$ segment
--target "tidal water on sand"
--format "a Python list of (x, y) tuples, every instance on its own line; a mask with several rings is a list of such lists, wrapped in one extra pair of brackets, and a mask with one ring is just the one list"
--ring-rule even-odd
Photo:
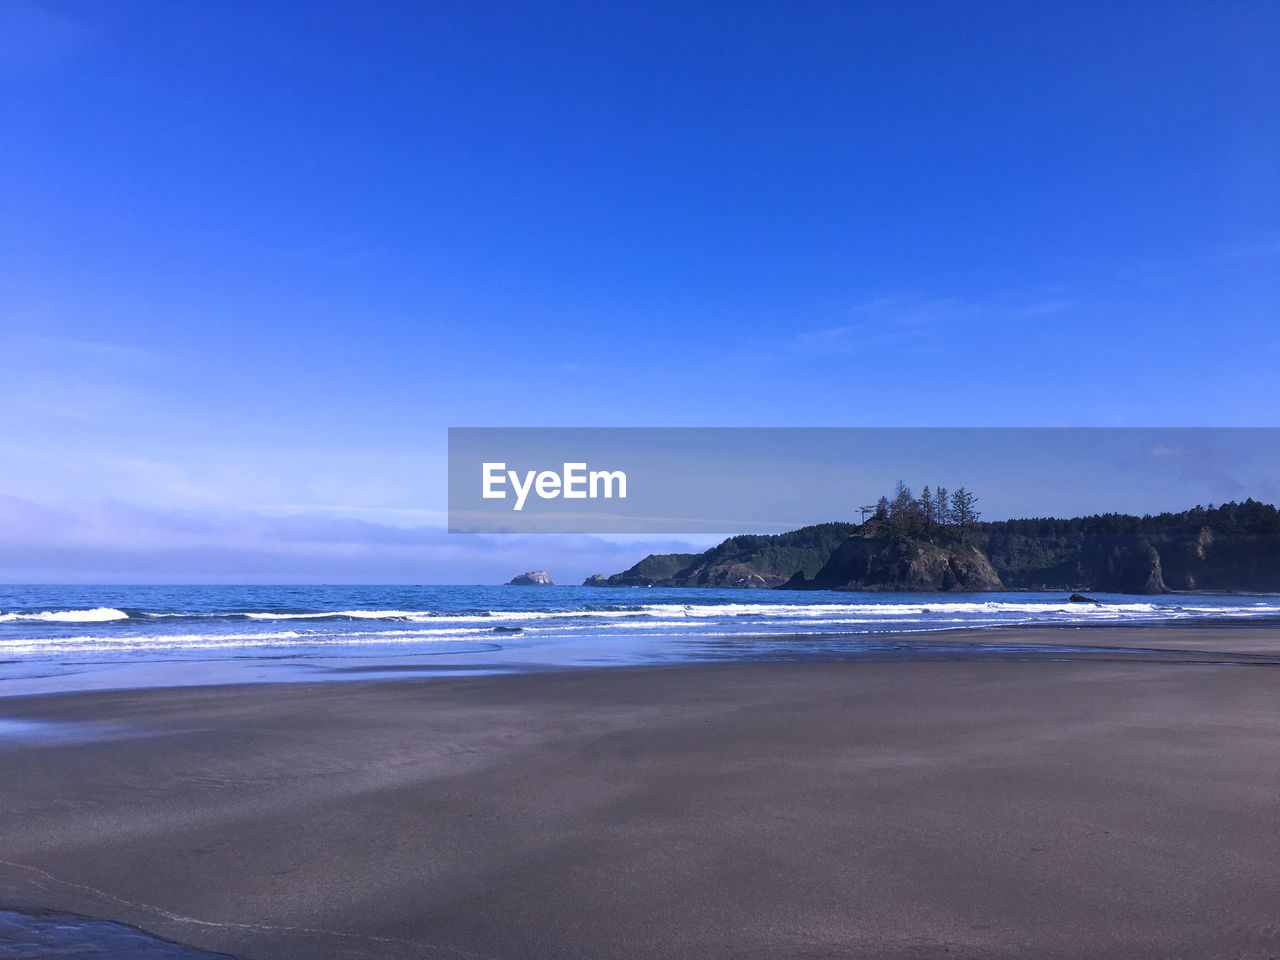
[(0, 909), (0, 960), (69, 960), (82, 958), (98, 960), (234, 960), (227, 955), (211, 953), (161, 939), (126, 925), (64, 913), (45, 911), (28, 912)]

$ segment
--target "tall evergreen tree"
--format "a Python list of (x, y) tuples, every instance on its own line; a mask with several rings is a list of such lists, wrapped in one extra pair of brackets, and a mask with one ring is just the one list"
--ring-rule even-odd
[(978, 497), (968, 491), (963, 487), (959, 487), (951, 496), (951, 511), (952, 519), (959, 531), (962, 542), (967, 543), (971, 533), (980, 516), (976, 508)]
[(910, 511), (912, 496), (910, 489), (903, 480), (899, 479), (896, 485), (893, 498), (891, 502), (890, 512), (892, 516), (899, 517), (907, 515)]

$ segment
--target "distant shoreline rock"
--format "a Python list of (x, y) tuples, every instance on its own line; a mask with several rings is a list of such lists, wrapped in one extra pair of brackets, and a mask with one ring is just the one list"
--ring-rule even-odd
[(583, 583), (583, 586), (597, 586), (606, 587), (610, 585), (609, 578), (600, 573), (590, 575)]
[(552, 578), (546, 571), (540, 570), (526, 572), (516, 576), (505, 585), (524, 586), (549, 586), (554, 585)]

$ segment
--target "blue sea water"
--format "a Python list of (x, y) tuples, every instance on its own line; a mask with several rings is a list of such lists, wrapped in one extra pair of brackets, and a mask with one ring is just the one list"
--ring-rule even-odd
[[(8, 694), (137, 684), (219, 682), (383, 673), (414, 667), (438, 672), (469, 673), (581, 666), (654, 664), (703, 660), (915, 655), (947, 651), (932, 638), (926, 650), (911, 637), (924, 632), (952, 631), (956, 652), (975, 652), (964, 633), (975, 629), (1019, 625), (1166, 625), (1225, 621), (1242, 625), (1280, 622), (1280, 597), (1231, 595), (1097, 596), (1098, 604), (1068, 603), (1062, 594), (1009, 593), (955, 594), (809, 592), (639, 588), (443, 586), (0, 586), (0, 687)], [(976, 652), (998, 652), (999, 643), (983, 642)]]
[(211, 953), (161, 939), (140, 930), (122, 924), (52, 911), (29, 912), (0, 909), (0, 960), (34, 960), (38, 958), (57, 960), (168, 960), (235, 960), (228, 955)]

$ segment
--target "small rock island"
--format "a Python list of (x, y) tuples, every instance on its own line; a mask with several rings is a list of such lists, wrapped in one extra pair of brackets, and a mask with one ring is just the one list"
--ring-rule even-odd
[(529, 571), (516, 576), (505, 585), (522, 586), (531, 585), (540, 586), (549, 586), (554, 585), (552, 578), (546, 571), (540, 570)]

